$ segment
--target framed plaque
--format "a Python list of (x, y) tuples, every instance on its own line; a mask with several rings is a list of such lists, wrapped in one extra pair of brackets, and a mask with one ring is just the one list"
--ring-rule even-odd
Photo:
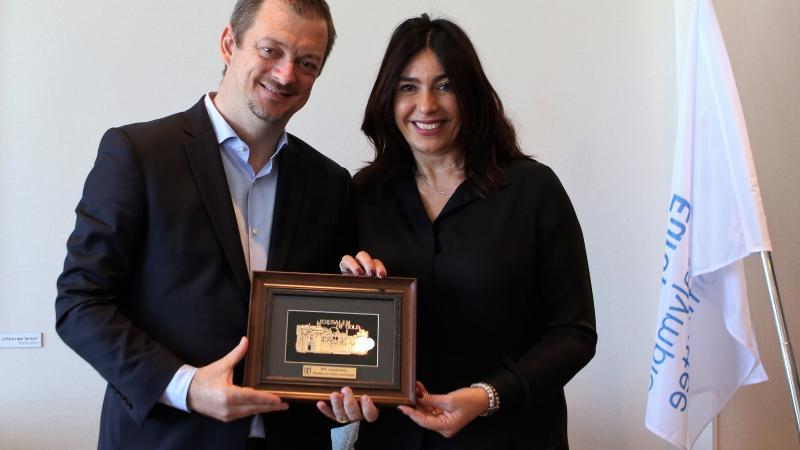
[(304, 400), (327, 400), (331, 392), (350, 386), (356, 395), (368, 394), (377, 405), (415, 404), (416, 280), (411, 278), (368, 278), (352, 276), (264, 271), (254, 273), (253, 277), (248, 325), (250, 344), (245, 367), (245, 386), (271, 391), (285, 399)]

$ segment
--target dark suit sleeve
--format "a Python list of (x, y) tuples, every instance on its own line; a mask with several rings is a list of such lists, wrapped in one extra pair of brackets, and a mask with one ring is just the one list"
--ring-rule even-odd
[(501, 407), (512, 407), (524, 402), (533, 407), (541, 400), (550, 401), (560, 393), (564, 386), (594, 355), (597, 338), (595, 327), (595, 317), (589, 272), (583, 237), (577, 217), (568, 196), (555, 174), (548, 167), (540, 165), (532, 196), (528, 196), (535, 215), (536, 228), (532, 231), (537, 263), (535, 276), (536, 292), (529, 295), (537, 297), (535, 314), (530, 312), (540, 324), (540, 336), (526, 353), (516, 358), (505, 358), (500, 366), (486, 381), (495, 386), (501, 397)]
[(176, 355), (151, 338), (125, 315), (131, 290), (138, 289), (132, 281), (138, 268), (138, 252), (146, 236), (148, 215), (144, 179), (136, 154), (124, 132), (119, 129), (111, 129), (103, 136), (95, 164), (87, 179), (82, 197), (76, 209), (76, 226), (67, 243), (67, 255), (63, 271), (57, 282), (58, 293), (55, 304), (57, 331), (63, 340), (98, 371), (136, 421), (141, 424), (182, 362)]

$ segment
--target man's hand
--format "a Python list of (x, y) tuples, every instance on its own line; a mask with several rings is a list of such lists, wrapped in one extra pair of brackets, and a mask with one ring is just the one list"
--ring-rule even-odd
[(286, 410), (289, 406), (276, 395), (250, 388), (237, 386), (232, 383), (234, 366), (247, 354), (248, 339), (244, 336), (239, 344), (229, 353), (222, 358), (206, 366), (199, 368), (192, 380), (188, 390), (187, 403), (190, 410), (203, 414), (224, 422), (229, 422), (240, 418), (262, 413)]
[(363, 420), (370, 422), (374, 422), (379, 417), (379, 411), (370, 398), (366, 395), (356, 397), (350, 387), (344, 387), (338, 392), (334, 392), (330, 394), (330, 404), (326, 402), (322, 401), (317, 402), (317, 407), (325, 416), (342, 424)]

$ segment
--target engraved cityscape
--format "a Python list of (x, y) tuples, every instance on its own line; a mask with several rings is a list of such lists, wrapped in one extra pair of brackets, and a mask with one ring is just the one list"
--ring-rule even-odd
[(364, 356), (375, 347), (375, 341), (369, 336), (369, 332), (360, 325), (347, 320), (320, 319), (314, 324), (310, 323), (297, 325), (295, 350), (300, 353), (344, 355), (353, 355)]

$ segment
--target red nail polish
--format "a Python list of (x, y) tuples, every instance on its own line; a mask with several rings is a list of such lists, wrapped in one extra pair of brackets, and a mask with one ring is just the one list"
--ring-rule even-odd
[(386, 275), (385, 271), (379, 271), (378, 273), (378, 277), (381, 278), (385, 278), (386, 276)]
[(361, 267), (357, 268), (356, 273), (360, 276), (364, 275), (364, 271)]

